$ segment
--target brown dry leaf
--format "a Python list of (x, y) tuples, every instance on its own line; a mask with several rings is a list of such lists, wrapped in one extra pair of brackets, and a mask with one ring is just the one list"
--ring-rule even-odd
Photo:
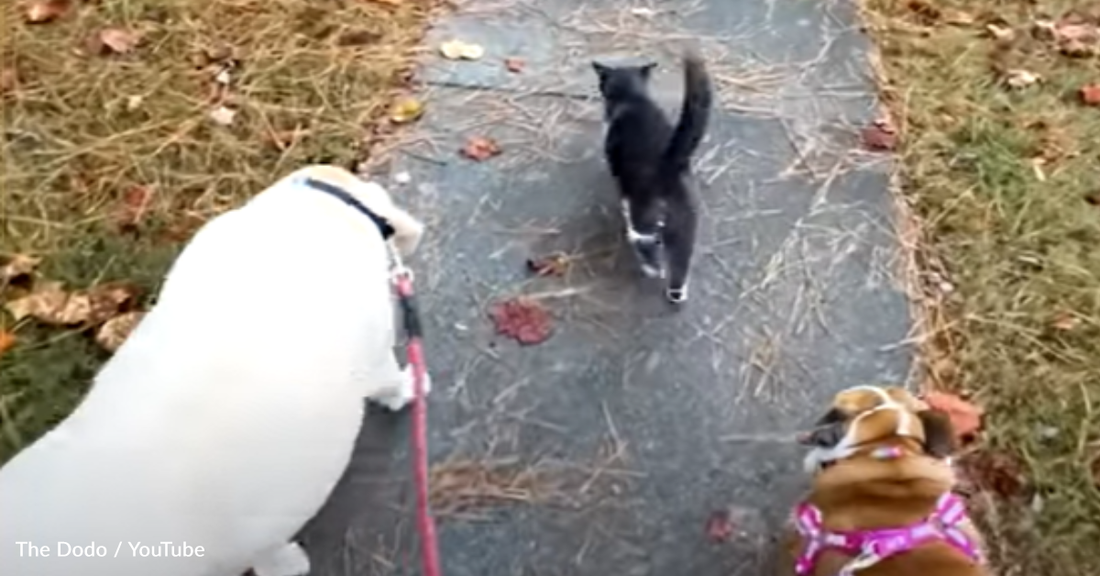
[(95, 335), (95, 342), (107, 351), (115, 352), (132, 332), (144, 316), (146, 312), (134, 310), (114, 317), (106, 321), (97, 331)]
[(41, 24), (51, 22), (66, 14), (72, 6), (72, 0), (36, 0), (27, 4), (25, 15), (26, 22), (32, 24)]
[(0, 94), (5, 94), (16, 90), (19, 85), (19, 76), (17, 71), (13, 68), (9, 67), (5, 67), (0, 72)]
[(135, 32), (120, 28), (107, 28), (100, 31), (97, 36), (98, 41), (103, 48), (103, 52), (119, 54), (125, 54), (131, 52), (137, 45), (140, 40), (140, 35)]
[(123, 229), (132, 229), (140, 223), (147, 211), (153, 195), (153, 188), (146, 186), (136, 185), (127, 189), (122, 198), (116, 214), (116, 224)]
[(1016, 34), (1014, 30), (1011, 28), (990, 23), (992, 24), (987, 24), (986, 29), (996, 40), (1003, 41), (1010, 41), (1014, 39)]
[(1011, 69), (1006, 71), (1005, 76), (1005, 83), (1012, 88), (1021, 89), (1033, 85), (1041, 80), (1041, 76), (1033, 72), (1022, 69)]
[(11, 332), (0, 330), (0, 356), (13, 348), (17, 341), (16, 336)]
[(473, 136), (467, 139), (466, 143), (461, 150), (462, 154), (471, 159), (478, 161), (483, 161), (500, 154), (502, 151), (496, 141), (487, 137), (477, 136)]
[(888, 119), (881, 119), (874, 122), (871, 126), (864, 128), (861, 132), (861, 138), (864, 145), (867, 149), (874, 151), (892, 151), (896, 150), (898, 143), (898, 136), (896, 130)]
[(6, 259), (5, 263), (0, 268), (0, 284), (7, 284), (18, 280), (31, 274), (41, 262), (41, 258), (34, 257), (24, 254), (16, 254)]
[(1070, 331), (1076, 328), (1080, 323), (1080, 319), (1071, 313), (1063, 311), (1057, 314), (1052, 322), (1052, 326), (1057, 329), (1063, 331)]
[(105, 284), (87, 291), (65, 292), (60, 282), (47, 282), (38, 286), (31, 294), (7, 303), (6, 307), (16, 321), (29, 317), (34, 318), (48, 325), (65, 326), (87, 323), (96, 324), (103, 322), (117, 315), (122, 308), (136, 298), (138, 291), (136, 287), (127, 283), (115, 283)]
[(957, 438), (964, 439), (974, 436), (981, 428), (981, 420), (983, 412), (980, 408), (953, 394), (941, 392), (930, 392), (925, 394), (923, 399), (930, 407), (947, 413)]
[(524, 69), (526, 63), (524, 59), (516, 57), (509, 57), (504, 60), (505, 69), (512, 73), (521, 73)]
[(479, 60), (484, 54), (484, 48), (476, 44), (464, 42), (460, 40), (454, 39), (441, 44), (439, 49), (441, 54), (446, 58), (452, 60)]
[(1100, 83), (1091, 83), (1080, 88), (1079, 92), (1079, 96), (1082, 103), (1088, 106), (1100, 106)]
[(423, 115), (424, 111), (423, 104), (418, 100), (414, 98), (404, 98), (396, 103), (391, 111), (390, 119), (397, 124), (404, 124), (416, 121)]
[(1002, 498), (1010, 498), (1020, 496), (1025, 486), (1025, 479), (1019, 461), (1015, 458), (1005, 453), (982, 450), (961, 457), (957, 462), (957, 466), (965, 483), (969, 484), (978, 489), (991, 492)]

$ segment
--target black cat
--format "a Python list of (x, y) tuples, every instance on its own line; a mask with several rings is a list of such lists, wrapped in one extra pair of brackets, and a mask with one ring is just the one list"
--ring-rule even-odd
[(648, 93), (649, 80), (656, 63), (627, 66), (612, 66), (593, 62), (605, 106), (606, 133), (605, 156), (620, 190), (628, 238), (646, 275), (665, 277), (665, 261), (668, 265), (667, 297), (670, 302), (681, 303), (687, 299), (688, 277), (694, 246), (697, 223), (696, 207), (692, 192), (684, 179), (690, 169), (691, 157), (705, 135), (713, 99), (711, 82), (701, 58), (690, 52), (684, 56), (685, 91), (679, 121), (675, 129)]

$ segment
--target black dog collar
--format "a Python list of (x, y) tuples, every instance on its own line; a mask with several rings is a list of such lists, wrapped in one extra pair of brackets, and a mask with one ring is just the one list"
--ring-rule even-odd
[(321, 181), (310, 178), (305, 178), (304, 184), (314, 189), (328, 194), (342, 201), (358, 211), (370, 219), (378, 228), (384, 240), (388, 240), (394, 236), (395, 230), (391, 224), (367, 208), (350, 194), (343, 189), (326, 182)]

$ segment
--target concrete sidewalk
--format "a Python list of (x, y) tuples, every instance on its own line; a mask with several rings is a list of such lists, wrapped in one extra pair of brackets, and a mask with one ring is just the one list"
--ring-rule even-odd
[[(857, 383), (904, 382), (910, 367), (907, 302), (892, 280), (896, 254), (887, 159), (859, 151), (857, 129), (874, 119), (876, 105), (863, 38), (856, 26), (854, 6), (844, 1), (643, 0), (472, 0), (430, 32), (430, 46), (454, 38), (486, 47), (481, 61), (453, 62), (431, 57), (421, 72), (427, 113), (392, 154), (381, 180), (430, 226), (426, 243), (415, 263), (428, 334), (428, 356), (435, 384), (431, 405), (433, 461), (464, 458), (526, 468), (535, 475), (515, 493), (531, 500), (478, 510), (478, 519), (441, 518), (441, 551), (447, 576), (565, 575), (756, 575), (769, 562), (773, 538), (805, 481), (790, 434), (811, 421), (834, 391)], [(689, 41), (706, 55), (721, 101), (696, 159), (703, 215), (690, 303), (679, 313), (664, 306), (659, 285), (640, 279), (624, 241), (615, 190), (601, 158), (601, 117), (590, 60), (620, 54), (659, 60), (655, 94), (675, 115), (682, 91), (678, 52)], [(317, 575), (418, 574), (405, 424), (402, 418), (370, 417), (358, 455), (329, 505), (305, 533)], [(495, 334), (486, 314), (491, 303), (521, 293), (533, 294), (555, 314), (555, 334), (540, 346), (522, 347)], [(577, 256), (567, 277), (531, 279), (525, 261), (557, 250)], [(726, 544), (710, 543), (703, 528), (712, 511), (732, 508), (737, 529)], [(456, 153), (468, 136), (492, 136), (504, 153), (479, 164)], [(509, 73), (502, 61), (510, 56), (525, 59), (522, 73)], [(392, 177), (405, 171), (412, 181), (401, 185)]]

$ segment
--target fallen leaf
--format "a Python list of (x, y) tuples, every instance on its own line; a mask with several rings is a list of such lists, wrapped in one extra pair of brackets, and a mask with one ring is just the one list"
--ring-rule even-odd
[(153, 194), (153, 188), (146, 186), (135, 185), (127, 189), (123, 194), (116, 215), (116, 223), (122, 230), (132, 229), (140, 223), (146, 213)]
[(956, 437), (964, 441), (973, 437), (981, 428), (981, 420), (983, 412), (980, 408), (953, 394), (941, 392), (929, 392), (924, 395), (923, 399), (930, 407), (948, 413)]
[(864, 145), (867, 149), (875, 151), (892, 151), (896, 150), (898, 143), (898, 136), (896, 130), (888, 120), (879, 120), (874, 122), (871, 126), (864, 128), (861, 132), (861, 138)]
[(718, 510), (711, 513), (706, 523), (706, 534), (709, 540), (714, 543), (720, 543), (728, 541), (734, 533), (734, 528), (730, 511), (728, 510)]
[(448, 59), (453, 60), (465, 59), (466, 60), (479, 60), (484, 54), (484, 49), (479, 45), (465, 42), (456, 39), (445, 42), (440, 45), (440, 51), (443, 56)]
[(17, 71), (14, 68), (6, 67), (0, 70), (0, 92), (5, 94), (13, 91), (17, 89), (19, 85), (19, 76)]
[(350, 30), (339, 35), (336, 41), (336, 45), (345, 47), (352, 46), (358, 46), (377, 43), (382, 38), (382, 34), (368, 30)]
[(136, 33), (122, 28), (107, 28), (100, 31), (97, 36), (99, 42), (102, 47), (102, 51), (109, 53), (124, 54), (131, 52), (137, 45), (140, 40), (140, 36)]
[(0, 285), (5, 285), (19, 280), (31, 274), (41, 262), (41, 258), (34, 257), (23, 254), (15, 254), (7, 259), (0, 269)]
[(416, 121), (423, 115), (424, 109), (423, 105), (419, 100), (412, 98), (404, 98), (396, 103), (392, 109), (390, 117), (393, 122), (397, 124), (404, 124)]
[(106, 321), (97, 331), (95, 335), (95, 340), (98, 345), (111, 352), (115, 352), (132, 332), (144, 316), (145, 312), (135, 310), (118, 315)]
[(502, 152), (496, 141), (490, 138), (479, 136), (471, 136), (460, 151), (468, 158), (478, 161), (483, 161), (500, 154)]
[(66, 292), (60, 282), (48, 282), (37, 287), (31, 294), (7, 303), (6, 307), (16, 321), (30, 317), (49, 325), (62, 326), (75, 325), (87, 323), (96, 324), (103, 322), (117, 315), (124, 306), (137, 297), (138, 291), (136, 287), (127, 283), (108, 283), (86, 291)]
[(961, 457), (955, 462), (964, 483), (969, 484), (971, 488), (991, 492), (1002, 498), (1018, 497), (1022, 494), (1025, 484), (1025, 480), (1019, 461), (1008, 454), (986, 450), (979, 450)]
[(1068, 312), (1064, 312), (1064, 311), (1057, 314), (1052, 322), (1052, 326), (1057, 329), (1063, 331), (1070, 331), (1076, 328), (1080, 323), (1080, 319), (1076, 316)]
[(570, 262), (567, 255), (561, 252), (557, 252), (547, 256), (535, 259), (529, 259), (527, 262), (528, 269), (539, 276), (564, 276), (568, 270)]
[(1030, 86), (1041, 80), (1041, 76), (1035, 73), (1022, 69), (1011, 69), (1006, 72), (1005, 77), (1005, 81), (1007, 85), (1013, 88), (1020, 89)]
[(1091, 206), (1100, 207), (1100, 191), (1095, 191), (1085, 195), (1084, 198), (1085, 202)]
[(1100, 106), (1100, 83), (1091, 83), (1080, 88), (1079, 93), (1080, 99), (1083, 104), (1090, 106)]
[(13, 348), (17, 341), (15, 335), (11, 332), (0, 330), (0, 356)]
[(550, 314), (540, 305), (531, 299), (518, 298), (496, 304), (491, 310), (490, 315), (498, 333), (513, 338), (523, 345), (531, 345), (541, 343), (551, 336), (552, 331)]
[(507, 70), (512, 73), (521, 73), (523, 70), (526, 64), (524, 59), (516, 57), (509, 57), (504, 60), (504, 64)]
[(1011, 28), (994, 24), (987, 24), (986, 29), (996, 40), (1003, 41), (1010, 41), (1014, 39), (1016, 34), (1014, 30)]
[(28, 4), (26, 10), (25, 17), (26, 23), (37, 24), (41, 24), (50, 22), (62, 16), (69, 11), (72, 5), (72, 0), (37, 0)]
[(210, 118), (216, 123), (223, 126), (227, 126), (232, 124), (237, 113), (236, 111), (225, 106), (219, 106), (209, 113)]

